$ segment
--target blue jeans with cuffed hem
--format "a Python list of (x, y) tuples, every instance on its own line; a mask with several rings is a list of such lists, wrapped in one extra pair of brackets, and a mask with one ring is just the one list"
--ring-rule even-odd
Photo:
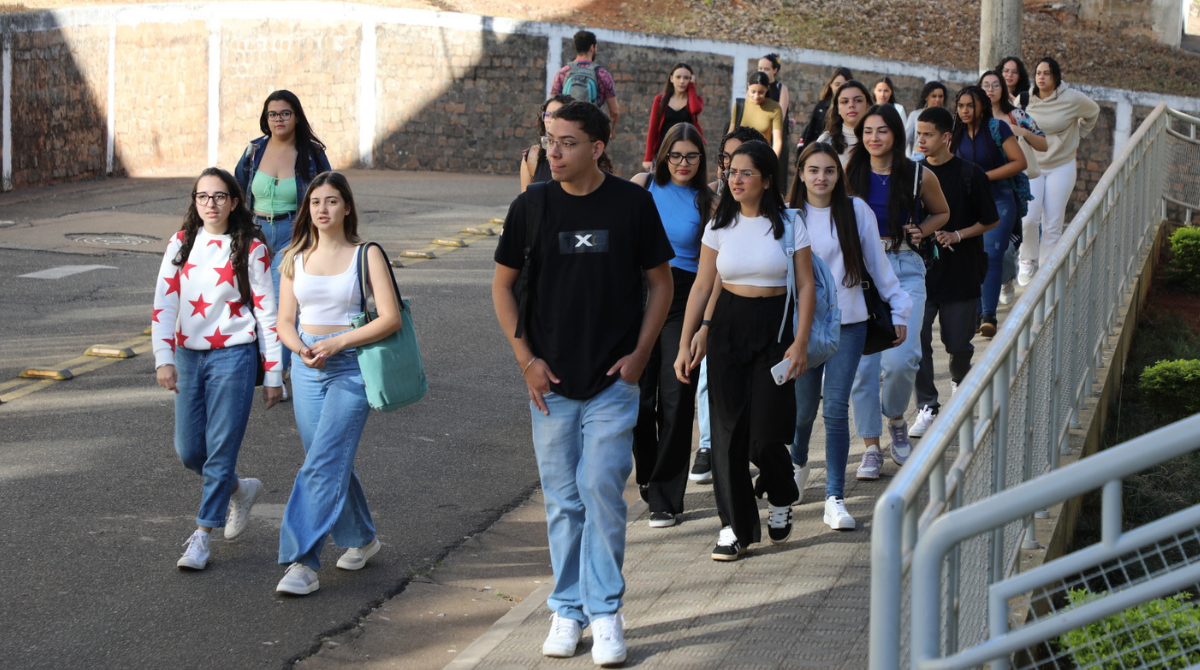
[[(305, 460), (298, 473), (284, 512), (280, 536), (279, 564), (299, 562), (315, 570), (320, 568), (320, 553), (328, 535), (340, 548), (366, 547), (377, 535), (362, 486), (353, 468), (356, 453), (370, 410), (355, 350), (350, 348), (328, 358), (322, 369), (308, 368), (295, 353), (292, 379), (294, 412), (305, 452)], [(306, 347), (338, 334), (315, 336), (299, 331)]]
[(572, 400), (551, 392), (543, 396), (550, 415), (543, 414), (531, 401), (532, 433), (547, 517), (548, 536), (555, 586), (546, 603), (558, 615), (587, 625), (591, 620), (619, 612), (626, 585), (622, 573), (626, 536), (627, 506), (622, 494), (633, 466), (632, 451), (633, 431), (638, 415), (639, 385), (619, 380), (588, 400)]
[(981, 311), (982, 316), (995, 316), (999, 300), (1005, 256), (1010, 244), (1010, 236), (1016, 221), (1017, 208), (1014, 194), (1008, 180), (992, 181), (992, 192), (999, 217), (999, 225), (983, 234), (983, 243), (988, 259), (988, 271), (982, 286)]
[[(849, 399), (854, 376), (859, 364), (866, 338), (866, 322), (841, 325), (838, 351), (823, 364), (810, 369), (795, 380), (795, 388), (797, 407), (797, 425), (791, 452), (793, 466), (805, 466), (808, 462), (810, 438), (819, 403), (823, 406), (826, 460), (826, 496), (843, 496), (850, 441), (849, 436)], [(822, 403), (822, 377), (824, 377), (824, 399)]]
[[(889, 252), (887, 256), (903, 290), (908, 293), (913, 303), (912, 312), (906, 324), (907, 332), (905, 340), (899, 346), (861, 357), (851, 394), (856, 434), (863, 438), (879, 438), (882, 434), (881, 415), (889, 417), (902, 416), (908, 409), (922, 355), (920, 339), (926, 298), (925, 269), (924, 260), (916, 253), (908, 249), (897, 252)], [(881, 369), (883, 374), (882, 387), (880, 383)]]
[(175, 356), (178, 392), (175, 396), (175, 448), (184, 466), (204, 477), (202, 499), (196, 522), (198, 526), (213, 528), (224, 526), (230, 497), (237, 486), (236, 464), (252, 404), (258, 357), (257, 343), (250, 343), (231, 347), (199, 351), (178, 347)]

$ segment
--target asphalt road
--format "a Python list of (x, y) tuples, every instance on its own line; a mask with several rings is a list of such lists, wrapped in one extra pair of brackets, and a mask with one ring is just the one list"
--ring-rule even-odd
[[(279, 668), (312, 651), (324, 635), (349, 626), (371, 606), (400, 591), (408, 580), (524, 498), (537, 485), (524, 387), (492, 311), (489, 291), (495, 236), (436, 259), (396, 270), (402, 291), (412, 302), (431, 387), (423, 402), (394, 412), (371, 415), (356, 461), (384, 548), (363, 571), (345, 572), (332, 567), (340, 551), (327, 544), (319, 592), (301, 599), (277, 595), (273, 588), (284, 570), (277, 563), (279, 518), (303, 456), (290, 403), (267, 411), (257, 398), (239, 461), (239, 474), (262, 479), (266, 488), (246, 533), (231, 543), (215, 532), (209, 569), (195, 574), (178, 571), (174, 564), (193, 528), (201, 479), (181, 466), (172, 446), (173, 396), (155, 385), (152, 354), (121, 361), (0, 405), (0, 666), (16, 668)], [(90, 344), (119, 342), (137, 336), (148, 325), (154, 277), (168, 230), (177, 228), (190, 180), (117, 180), (0, 195), (0, 218), (17, 224), (0, 228), (0, 384), (14, 378), (20, 369), (75, 358)], [(515, 178), (374, 172), (352, 174), (366, 238), (382, 241), (389, 253), (418, 246), (503, 215), (516, 190)], [(63, 236), (102, 232), (139, 234), (159, 238), (140, 247), (87, 248)], [(20, 275), (68, 265), (112, 266), (54, 279), (30, 279)]]

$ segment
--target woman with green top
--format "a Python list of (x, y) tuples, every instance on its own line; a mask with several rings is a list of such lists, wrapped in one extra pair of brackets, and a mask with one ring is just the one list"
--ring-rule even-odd
[(783, 128), (784, 120), (782, 106), (768, 97), (771, 81), (768, 75), (762, 72), (753, 72), (749, 78), (746, 97), (740, 104), (735, 103), (727, 133), (740, 126), (753, 128), (767, 137), (777, 157), (781, 155), (783, 148)]

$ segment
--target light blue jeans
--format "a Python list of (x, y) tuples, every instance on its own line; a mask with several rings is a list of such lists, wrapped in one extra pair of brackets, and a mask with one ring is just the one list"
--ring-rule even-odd
[(699, 368), (697, 395), (697, 420), (699, 428), (699, 450), (706, 450), (711, 448), (711, 429), (709, 411), (707, 375), (707, 356), (704, 357)]
[(237, 485), (236, 464), (252, 404), (258, 356), (257, 343), (250, 343), (226, 348), (197, 351), (178, 346), (175, 357), (178, 392), (175, 396), (175, 448), (184, 466), (204, 477), (200, 509), (196, 521), (198, 526), (213, 528), (224, 526), (230, 497)]
[[(822, 365), (810, 369), (796, 379), (797, 425), (791, 452), (792, 461), (795, 466), (803, 466), (808, 463), (810, 439), (819, 404), (823, 405), (823, 416), (825, 429), (826, 475), (826, 496), (843, 496), (849, 448), (849, 401), (851, 388), (866, 339), (866, 322), (841, 325), (838, 351)], [(822, 381), (824, 377), (824, 398), (822, 403)]]
[[(280, 537), (279, 564), (299, 562), (315, 570), (320, 568), (320, 553), (327, 536), (331, 536), (336, 545), (343, 548), (362, 547), (371, 543), (376, 533), (363, 489), (353, 469), (354, 459), (370, 410), (355, 350), (348, 349), (328, 358), (323, 369), (308, 368), (294, 352), (293, 399), (295, 417), (305, 451), (305, 460), (298, 473), (284, 512)], [(341, 333), (316, 336), (299, 331), (302, 341), (308, 346)]]
[[(904, 342), (899, 346), (860, 358), (851, 396), (856, 434), (862, 438), (879, 438), (882, 434), (881, 416), (894, 417), (901, 416), (907, 411), (914, 389), (915, 381), (922, 355), (920, 340), (926, 298), (925, 267), (923, 259), (915, 252), (905, 249), (898, 252), (889, 252), (887, 256), (903, 290), (910, 295), (913, 304), (912, 312), (907, 322), (907, 333)], [(880, 369), (883, 373), (882, 389), (880, 385)]]
[(547, 516), (548, 535), (555, 585), (546, 604), (561, 617), (573, 619), (586, 626), (590, 620), (619, 612), (626, 585), (622, 573), (626, 537), (627, 507), (622, 494), (633, 466), (632, 452), (633, 430), (638, 417), (639, 385), (619, 379), (605, 390), (588, 400), (572, 400), (551, 392), (543, 396), (550, 415), (545, 415), (531, 403), (532, 435)]
[[(255, 222), (265, 235), (272, 257), (270, 268), (276, 307), (279, 303), (280, 279), (279, 267), (282, 261), (283, 251), (290, 244), (293, 233), (295, 217), (294, 213), (285, 217), (277, 218), (272, 221), (255, 214)], [(290, 368), (290, 356), (284, 356), (281, 369), (285, 371)]]

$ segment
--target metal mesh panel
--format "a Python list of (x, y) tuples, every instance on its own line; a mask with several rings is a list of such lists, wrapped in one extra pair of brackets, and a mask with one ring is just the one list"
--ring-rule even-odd
[(1045, 472), (1049, 465), (1049, 449), (1054, 438), (1051, 417), (1052, 405), (1051, 398), (1052, 380), (1054, 365), (1055, 309), (1047, 310), (1044, 322), (1038, 335), (1031, 348), (1031, 365), (1034, 373), (1033, 396), (1030, 400), (1032, 421), (1031, 430), (1032, 464), (1032, 474), (1035, 478)]
[[(1172, 136), (1168, 136), (1168, 159), (1165, 177), (1166, 185), (1162, 193), (1171, 199), (1196, 206), (1190, 210), (1175, 203), (1167, 203), (1167, 215), (1169, 220), (1190, 225), (1200, 225), (1200, 145)], [(1172, 129), (1186, 136), (1196, 137), (1200, 136), (1200, 129), (1181, 120), (1172, 118), (1169, 123)]]

